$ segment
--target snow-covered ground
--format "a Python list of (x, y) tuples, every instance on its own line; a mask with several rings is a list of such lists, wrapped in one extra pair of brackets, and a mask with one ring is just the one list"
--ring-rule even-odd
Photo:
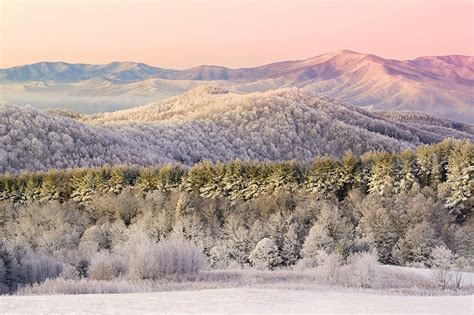
[[(419, 276), (423, 277), (427, 279), (433, 278), (433, 270), (426, 268), (422, 268), (406, 267), (400, 266), (382, 265), (379, 267), (384, 270), (396, 272), (400, 274)], [(474, 272), (463, 272), (462, 275), (461, 286), (463, 287), (470, 286), (474, 286)], [(448, 279), (452, 282), (455, 277), (455, 273), (449, 270), (448, 275)]]
[(365, 293), (354, 291), (320, 290), (291, 290), (247, 288), (235, 288), (231, 289), (223, 289), (192, 291), (180, 291), (132, 294), (73, 295), (33, 296), (6, 296), (0, 297), (0, 314), (30, 313), (34, 314), (71, 313), (116, 314), (157, 313), (281, 313), (300, 313), (304, 312), (323, 314), (378, 314), (382, 313), (399, 314), (474, 314), (474, 296), (402, 296)]

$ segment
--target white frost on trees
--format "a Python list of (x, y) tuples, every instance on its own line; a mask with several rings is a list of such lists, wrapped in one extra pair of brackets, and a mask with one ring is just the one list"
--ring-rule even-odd
[(250, 254), (249, 258), (254, 267), (262, 269), (269, 269), (271, 270), (278, 266), (281, 262), (281, 258), (278, 253), (278, 248), (272, 240), (268, 238), (265, 238), (258, 242), (254, 250)]
[[(342, 157), (348, 148), (355, 154), (382, 149), (397, 151), (424, 143), (429, 143), (442, 140), (446, 134), (423, 130), (381, 118), (363, 110), (325, 97), (295, 89), (286, 89), (245, 95), (226, 93), (214, 93), (209, 89), (200, 89), (158, 103), (123, 111), (71, 118), (37, 110), (30, 107), (19, 107), (0, 104), (0, 172), (13, 172), (23, 170), (47, 170), (51, 168), (85, 167), (109, 164), (135, 164), (146, 165), (170, 162), (178, 162), (189, 165), (205, 159), (225, 161), (238, 158), (256, 160), (310, 160), (319, 155)], [(120, 180), (111, 188), (116, 192), (120, 190)], [(454, 137), (473, 137), (464, 132)], [(275, 190), (280, 186), (279, 178), (275, 178)]]

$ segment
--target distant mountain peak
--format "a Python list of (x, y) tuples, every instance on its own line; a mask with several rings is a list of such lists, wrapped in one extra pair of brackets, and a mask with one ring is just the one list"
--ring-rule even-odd
[(338, 50), (331, 54), (334, 54), (332, 55), (345, 56), (355, 56), (366, 55), (366, 54), (359, 52), (354, 51), (346, 49), (342, 49)]
[[(257, 67), (233, 69), (220, 66), (205, 65), (183, 70), (163, 69), (132, 61), (116, 62), (103, 65), (95, 65), (46, 62), (0, 70), (0, 82), (2, 86), (2, 99), (16, 103), (19, 99), (23, 104), (43, 102), (42, 106), (64, 106), (81, 111), (81, 104), (90, 109), (82, 111), (103, 111), (127, 108), (187, 92), (201, 85), (207, 85), (212, 81), (213, 88), (206, 87), (191, 93), (212, 94), (223, 94), (217, 87), (240, 93), (259, 92), (293, 86), (343, 100), (357, 106), (368, 107), (380, 110), (404, 110), (430, 112), (442, 117), (468, 122), (474, 122), (474, 99), (471, 92), (474, 87), (474, 56), (430, 56), (407, 60), (385, 59), (375, 55), (343, 49), (304, 60), (281, 61)], [(52, 100), (59, 104), (51, 104)]]
[(413, 60), (413, 62), (418, 63), (423, 62), (432, 66), (436, 66), (441, 67), (448, 65), (459, 67), (467, 68), (474, 71), (474, 56), (454, 55), (449, 55), (445, 56), (430, 56), (420, 57)]

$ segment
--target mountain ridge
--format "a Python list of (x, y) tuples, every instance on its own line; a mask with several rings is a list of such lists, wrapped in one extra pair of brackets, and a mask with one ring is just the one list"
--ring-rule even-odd
[(324, 155), (341, 158), (348, 149), (357, 155), (372, 150), (399, 151), (434, 142), (450, 137), (474, 140), (473, 129), (450, 126), (449, 121), (436, 121), (430, 124), (430, 119), (423, 117), (424, 124), (417, 125), (413, 116), (410, 124), (386, 118), (379, 114), (318, 94), (295, 88), (286, 88), (272, 91), (248, 93), (234, 93), (218, 87), (200, 86), (184, 94), (144, 106), (111, 113), (79, 114), (63, 111), (46, 112), (27, 106), (22, 107), (0, 104), (0, 172), (34, 171), (55, 168), (86, 167), (108, 164), (129, 164), (148, 165), (171, 162), (191, 165), (204, 159), (225, 161), (239, 158), (245, 160), (310, 160), (317, 156)]
[[(343, 49), (332, 53), (328, 53), (319, 55), (305, 59), (295, 60), (279, 61), (253, 67), (244, 67), (232, 68), (220, 65), (207, 64), (179, 70), (148, 65), (142, 62), (128, 61), (115, 61), (108, 63), (100, 64), (73, 63), (61, 61), (43, 61), (31, 64), (20, 65), (6, 68), (0, 68), (1, 79), (24, 82), (30, 80), (38, 79), (38, 77), (33, 77), (27, 78), (19, 76), (8, 77), (8, 74), (13, 73), (19, 70), (31, 68), (37, 70), (42, 67), (54, 68), (58, 66), (80, 69), (104, 70), (107, 75), (110, 69), (114, 70), (118, 67), (126, 67), (127, 72), (130, 67), (141, 68), (153, 75), (149, 78), (176, 79), (180, 79), (188, 73), (192, 73), (201, 70), (217, 70), (230, 72), (234, 72), (254, 70), (270, 68), (286, 65), (302, 64), (311, 65), (318, 64), (327, 61), (344, 58), (346, 62), (350, 61), (354, 62), (355, 57), (357, 60), (364, 59), (380, 63), (385, 62), (408, 63), (424, 62), (440, 60), (444, 62), (458, 66), (469, 67), (469, 69), (474, 71), (474, 56), (462, 55), (439, 55), (421, 56), (414, 59), (399, 60), (395, 59), (385, 59), (376, 55), (356, 52), (351, 50)], [(209, 77), (205, 80), (218, 80), (223, 78)], [(100, 72), (94, 75), (101, 76)], [(354, 58), (346, 58), (350, 55)], [(299, 68), (289, 70), (294, 71)], [(48, 77), (48, 73), (43, 75)], [(61, 73), (59, 68), (57, 72)], [(57, 80), (61, 80), (60, 76)], [(83, 81), (83, 78), (78, 79)]]
[[(85, 112), (118, 110), (144, 104), (183, 93), (200, 85), (212, 84), (236, 92), (258, 92), (288, 87), (296, 87), (346, 101), (357, 106), (391, 111), (396, 110), (420, 111), (435, 114), (441, 117), (472, 123), (474, 122), (474, 57), (458, 55), (420, 57), (410, 60), (385, 59), (376, 55), (359, 53), (348, 50), (333, 52), (302, 60), (283, 61), (255, 67), (233, 69), (220, 66), (205, 65), (183, 70), (165, 69), (134, 62), (118, 62), (102, 65), (55, 63), (35, 64), (0, 70), (0, 87), (3, 99), (9, 103), (24, 104), (30, 103), (39, 108), (66, 106), (68, 108)], [(58, 103), (51, 104), (52, 99)]]

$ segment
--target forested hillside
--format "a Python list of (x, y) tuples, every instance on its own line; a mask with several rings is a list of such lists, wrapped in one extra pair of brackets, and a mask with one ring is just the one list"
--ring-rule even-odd
[(448, 129), (455, 129), (455, 130), (472, 134), (474, 133), (474, 125), (441, 118), (437, 116), (430, 114), (421, 112), (407, 111), (374, 111), (374, 113), (385, 118), (395, 121), (402, 122), (406, 124), (410, 124), (416, 126), (425, 126), (433, 128), (436, 127)]
[(101, 127), (91, 127), (69, 118), (36, 110), (32, 108), (22, 108), (0, 104), (0, 172), (12, 172), (20, 170), (46, 170), (50, 168), (66, 168), (82, 166), (97, 166), (107, 164), (133, 163), (144, 164), (163, 162), (167, 159), (156, 157), (152, 160), (144, 147), (140, 144), (125, 138), (119, 134)]
[(35, 171), (54, 168), (90, 167), (112, 164), (135, 164), (143, 166), (166, 162), (176, 162), (191, 165), (205, 159), (216, 161), (228, 161), (233, 159), (278, 161), (294, 159), (308, 161), (317, 156), (324, 155), (341, 158), (347, 150), (360, 154), (373, 150), (386, 150), (395, 152), (425, 144), (438, 142), (447, 137), (474, 139), (471, 127), (458, 128), (454, 127), (397, 122), (368, 111), (322, 96), (297, 89), (286, 89), (262, 93), (244, 94), (233, 94), (223, 89), (211, 87), (200, 87), (188, 93), (160, 102), (124, 111), (91, 115), (80, 115), (65, 111), (45, 112), (30, 108), (0, 105), (0, 172)]
[(135, 279), (154, 279), (164, 271), (149, 269), (155, 250), (163, 256), (172, 251), (195, 262), (182, 261), (184, 270), (202, 265), (198, 252), (202, 252), (210, 268), (224, 268), (232, 264), (270, 269), (293, 265), (304, 259), (307, 264), (321, 264), (329, 258), (343, 264), (364, 253), (375, 252), (379, 261), (388, 264), (431, 264), (432, 251), (447, 253), (459, 263), (472, 263), (473, 219), (474, 146), (470, 141), (447, 140), (438, 144), (419, 147), (416, 151), (367, 153), (361, 156), (347, 154), (341, 161), (328, 158), (318, 158), (311, 162), (250, 162), (237, 160), (224, 163), (201, 162), (187, 169), (177, 165), (166, 165), (144, 168), (121, 166), (52, 171), (44, 173), (3, 174), (0, 178), (0, 290), (7, 292), (20, 285), (41, 282), (50, 277), (81, 278), (107, 280), (126, 275)]

